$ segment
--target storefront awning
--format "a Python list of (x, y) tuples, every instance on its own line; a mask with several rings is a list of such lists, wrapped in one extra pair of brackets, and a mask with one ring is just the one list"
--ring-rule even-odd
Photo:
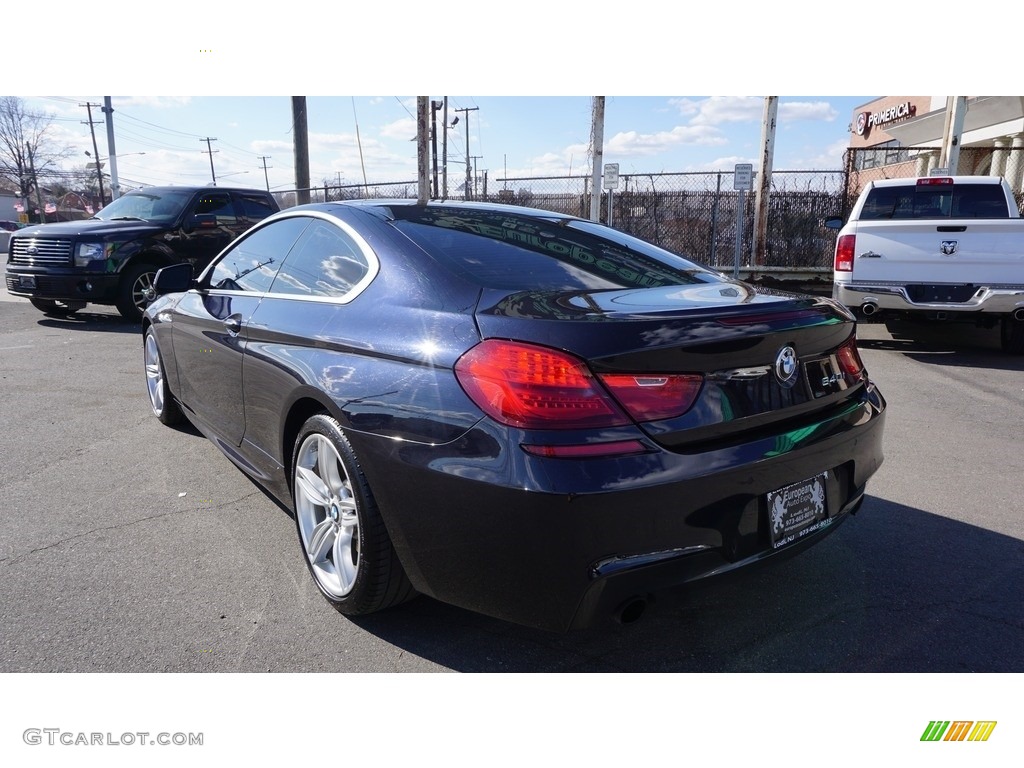
[[(983, 96), (971, 98), (967, 102), (967, 109), (964, 119), (963, 134), (1001, 124), (1017, 121), (1020, 125), (1007, 127), (1007, 132), (1024, 129), (1024, 97), (1005, 97)], [(943, 140), (946, 111), (942, 108), (887, 127), (886, 132), (901, 143), (903, 147), (926, 146), (940, 146)], [(964, 144), (969, 143), (969, 137), (964, 135)]]

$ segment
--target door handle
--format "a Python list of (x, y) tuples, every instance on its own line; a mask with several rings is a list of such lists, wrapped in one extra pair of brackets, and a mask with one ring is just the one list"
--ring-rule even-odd
[(232, 336), (236, 336), (240, 332), (241, 326), (241, 316), (236, 314), (228, 317), (223, 321), (223, 325)]

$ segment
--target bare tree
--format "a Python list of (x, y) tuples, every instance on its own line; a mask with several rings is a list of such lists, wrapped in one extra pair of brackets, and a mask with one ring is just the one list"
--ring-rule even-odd
[(71, 150), (66, 147), (56, 147), (52, 138), (53, 117), (45, 114), (29, 111), (21, 98), (10, 96), (0, 97), (0, 178), (10, 186), (16, 188), (23, 198), (28, 199), (34, 187), (32, 175), (34, 169), (36, 178), (44, 178), (52, 172), (59, 170), (60, 161), (69, 156)]

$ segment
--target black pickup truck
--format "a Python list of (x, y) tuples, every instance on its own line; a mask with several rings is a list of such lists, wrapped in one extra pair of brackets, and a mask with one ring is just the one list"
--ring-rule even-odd
[(124, 318), (135, 321), (153, 297), (152, 284), (157, 269), (173, 263), (191, 262), (196, 274), (237, 236), (262, 219), (280, 210), (270, 192), (240, 188), (168, 186), (143, 188), (120, 197), (87, 220), (30, 226), (11, 234), (6, 272), (6, 286), (10, 294), (29, 298), (34, 307), (48, 314), (65, 315), (83, 308), (88, 303), (115, 305)]

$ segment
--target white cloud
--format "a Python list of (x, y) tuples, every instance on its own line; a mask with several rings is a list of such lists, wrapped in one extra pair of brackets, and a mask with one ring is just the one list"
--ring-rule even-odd
[(408, 139), (414, 139), (417, 134), (417, 128), (415, 118), (403, 118), (383, 126), (380, 130), (381, 135), (387, 138)]
[(753, 164), (757, 168), (759, 160), (756, 158), (733, 155), (732, 156), (720, 157), (704, 163), (688, 166), (685, 170), (689, 172), (700, 171), (722, 171), (729, 172), (733, 171), (736, 164), (745, 163)]
[(778, 108), (778, 118), (780, 122), (790, 122), (800, 120), (809, 120), (833, 122), (839, 113), (827, 102), (822, 101), (816, 102), (786, 102), (780, 101)]
[(649, 134), (642, 134), (635, 131), (620, 132), (605, 142), (605, 153), (621, 157), (630, 157), (655, 155), (674, 147), (686, 145), (719, 146), (727, 143), (727, 139), (715, 128), (708, 126), (677, 126), (670, 130)]
[[(690, 125), (717, 125), (733, 122), (758, 122), (763, 118), (764, 96), (723, 96), (700, 100), (688, 99), (672, 99), (668, 102), (677, 108), (682, 116), (690, 118)], [(832, 122), (838, 115), (837, 111), (826, 101), (805, 102), (797, 101), (786, 101), (780, 99), (778, 107), (778, 118), (780, 122), (791, 122), (799, 120), (814, 120)]]
[(669, 102), (678, 107), (684, 117), (691, 117), (690, 125), (705, 125), (712, 126), (732, 122), (760, 121), (763, 113), (763, 98), (752, 96), (717, 96), (697, 101), (689, 99), (674, 99)]

